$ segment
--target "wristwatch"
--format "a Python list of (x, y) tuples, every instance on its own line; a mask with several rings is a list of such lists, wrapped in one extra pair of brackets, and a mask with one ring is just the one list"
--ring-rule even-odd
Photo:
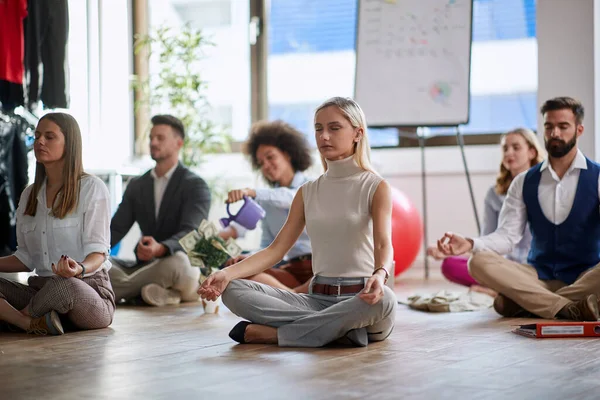
[(384, 283), (388, 283), (387, 282), (389, 278), (389, 273), (387, 269), (383, 266), (380, 266), (374, 270), (373, 275), (375, 275), (379, 270), (383, 270), (385, 273)]
[(80, 279), (83, 279), (85, 275), (86, 269), (83, 263), (82, 262), (78, 262), (78, 264), (82, 267), (82, 271), (80, 275)]

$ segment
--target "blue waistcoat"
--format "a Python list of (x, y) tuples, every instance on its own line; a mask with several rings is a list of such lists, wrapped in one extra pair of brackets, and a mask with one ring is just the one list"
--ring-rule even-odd
[(581, 273), (600, 263), (600, 219), (598, 189), (598, 181), (600, 170), (600, 166), (586, 158), (587, 169), (581, 169), (573, 205), (570, 212), (565, 221), (558, 225), (554, 224), (546, 218), (542, 211), (538, 198), (538, 191), (541, 175), (541, 163), (530, 169), (526, 174), (523, 186), (523, 198), (527, 211), (527, 217), (532, 235), (532, 241), (528, 259), (528, 263), (536, 268), (540, 280), (559, 280), (569, 284), (573, 283)]

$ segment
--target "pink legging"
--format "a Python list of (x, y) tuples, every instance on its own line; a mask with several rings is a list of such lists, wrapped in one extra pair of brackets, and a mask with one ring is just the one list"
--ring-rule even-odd
[(457, 256), (453, 256), (444, 259), (441, 266), (441, 270), (443, 275), (450, 281), (464, 286), (479, 285), (469, 274), (467, 262), (468, 262), (468, 258)]

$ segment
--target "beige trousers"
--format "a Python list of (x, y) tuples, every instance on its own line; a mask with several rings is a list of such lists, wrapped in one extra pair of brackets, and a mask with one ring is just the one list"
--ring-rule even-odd
[(192, 267), (186, 254), (182, 252), (176, 252), (175, 254), (162, 258), (142, 267), (133, 267), (129, 268), (122, 266), (115, 260), (111, 258), (112, 266), (109, 272), (111, 281), (117, 301), (124, 299), (128, 300), (132, 298), (140, 296), (142, 288), (149, 284), (154, 283), (166, 288), (172, 289), (180, 292), (182, 301), (198, 301), (198, 297), (197, 290), (199, 286), (200, 269), (195, 267)]
[(469, 261), (469, 270), (472, 277), (481, 284), (492, 289), (514, 301), (526, 310), (543, 318), (553, 319), (562, 308), (573, 301), (577, 301), (590, 294), (600, 294), (600, 265), (594, 267), (583, 273), (578, 277), (577, 281), (570, 285), (558, 280), (539, 280), (537, 272), (533, 266), (513, 262), (493, 252), (483, 251), (474, 254)]

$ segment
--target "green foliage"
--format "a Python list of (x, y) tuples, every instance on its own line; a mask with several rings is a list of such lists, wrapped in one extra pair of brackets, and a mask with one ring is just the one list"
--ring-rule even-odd
[(204, 237), (200, 239), (194, 248), (194, 252), (200, 255), (205, 265), (210, 268), (217, 268), (226, 262), (230, 255), (225, 250), (225, 241), (221, 238), (217, 236), (214, 236), (208, 239)]
[[(135, 103), (136, 111), (142, 106), (146, 106), (154, 112), (171, 114), (181, 119), (186, 129), (186, 137), (182, 154), (182, 162), (188, 166), (199, 166), (204, 154), (229, 151), (231, 137), (223, 128), (213, 123), (209, 117), (210, 105), (205, 96), (207, 84), (200, 69), (200, 61), (205, 58), (205, 48), (215, 45), (200, 30), (192, 29), (188, 23), (180, 29), (164, 26), (160, 26), (148, 35), (137, 35), (135, 43), (135, 53), (139, 54), (145, 48), (151, 68), (149, 80), (140, 80), (137, 76), (133, 83), (135, 89), (141, 91), (142, 95)], [(157, 70), (153, 71), (150, 59), (159, 61)]]

